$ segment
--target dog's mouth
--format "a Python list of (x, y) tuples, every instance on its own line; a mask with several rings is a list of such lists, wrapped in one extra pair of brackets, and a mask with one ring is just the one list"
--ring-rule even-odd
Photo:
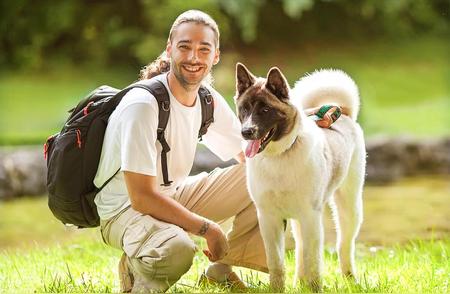
[(275, 132), (275, 127), (271, 129), (260, 139), (252, 140), (247, 140), (247, 146), (245, 152), (246, 157), (251, 158), (255, 156), (257, 154), (263, 151), (264, 149), (271, 140)]

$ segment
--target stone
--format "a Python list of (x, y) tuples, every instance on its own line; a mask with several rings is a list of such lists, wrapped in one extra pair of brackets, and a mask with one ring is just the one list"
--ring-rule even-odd
[[(450, 137), (430, 139), (419, 139), (408, 137), (379, 137), (366, 140), (367, 154), (367, 169), (366, 182), (373, 183), (387, 183), (410, 176), (438, 174), (450, 175)], [(4, 147), (0, 149), (0, 201), (25, 196), (46, 195), (46, 163), (43, 156), (41, 147), (29, 146), (27, 147)], [(195, 174), (205, 171), (210, 171), (217, 167), (226, 167), (236, 163), (235, 159), (224, 162), (203, 146), (198, 148), (191, 174)]]

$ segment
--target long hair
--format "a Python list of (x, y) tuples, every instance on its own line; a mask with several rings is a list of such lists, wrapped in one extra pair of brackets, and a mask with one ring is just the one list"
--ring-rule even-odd
[[(219, 48), (219, 42), (220, 34), (217, 23), (207, 14), (201, 11), (197, 10), (189, 10), (179, 15), (172, 25), (170, 30), (168, 39), (168, 43), (172, 41), (173, 35), (174, 33), (181, 24), (193, 22), (197, 24), (201, 24), (209, 27), (213, 30), (215, 39), (215, 44), (216, 48)], [(160, 74), (170, 71), (170, 59), (167, 55), (165, 50), (163, 53), (159, 55), (157, 59), (145, 66), (140, 72), (139, 80), (149, 79)], [(205, 80), (208, 84), (212, 82), (212, 77), (210, 73), (209, 73)]]

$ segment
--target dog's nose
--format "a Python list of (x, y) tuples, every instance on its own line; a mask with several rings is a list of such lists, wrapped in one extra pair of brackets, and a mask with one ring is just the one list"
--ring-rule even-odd
[(253, 127), (246, 127), (241, 130), (241, 133), (245, 140), (246, 139), (251, 139), (255, 133), (256, 131), (257, 130)]

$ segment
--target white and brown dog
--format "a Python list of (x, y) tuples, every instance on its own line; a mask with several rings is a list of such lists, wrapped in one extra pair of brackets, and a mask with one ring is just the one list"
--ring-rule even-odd
[[(362, 193), (365, 173), (366, 155), (364, 139), (362, 130), (356, 121), (359, 109), (359, 96), (357, 87), (352, 79), (342, 71), (334, 70), (321, 70), (300, 79), (291, 91), (285, 78), (278, 68), (272, 68), (266, 78), (258, 78), (252, 75), (243, 64), (238, 64), (236, 72), (237, 80), (237, 90), (235, 101), (239, 118), (242, 124), (242, 134), (247, 143), (246, 153), (248, 187), (252, 198), (256, 205), (260, 227), (265, 246), (270, 276), (270, 283), (273, 290), (283, 290), (285, 281), (284, 258), (285, 247), (283, 230), (287, 219), (291, 219), (296, 246), (296, 273), (294, 285), (299, 279), (305, 279), (314, 290), (319, 290), (321, 286), (321, 273), (323, 265), (323, 250), (324, 236), (322, 220), (323, 209), (326, 203), (330, 204), (334, 213), (337, 231), (337, 248), (342, 274), (355, 276), (354, 256), (355, 252), (355, 241), (363, 218)], [(328, 129), (318, 127), (314, 121), (306, 116), (304, 109), (316, 107), (325, 104), (339, 105), (343, 110), (343, 115)]]

